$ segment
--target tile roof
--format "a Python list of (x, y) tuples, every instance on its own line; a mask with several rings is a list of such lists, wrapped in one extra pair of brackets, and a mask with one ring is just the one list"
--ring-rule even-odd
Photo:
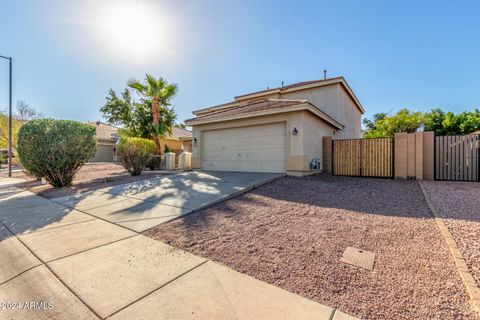
[[(92, 121), (87, 123), (90, 125), (96, 127), (96, 134), (98, 139), (104, 140), (108, 140), (117, 141), (118, 139), (118, 131), (120, 128), (98, 121)], [(173, 127), (172, 134), (170, 137), (175, 138), (183, 139), (192, 137), (191, 131), (177, 127)]]
[(171, 137), (182, 139), (180, 138), (191, 138), (192, 136), (192, 132), (188, 130), (181, 128), (177, 127), (173, 127), (172, 133)]
[(245, 94), (243, 95), (236, 96), (235, 99), (236, 99), (248, 96), (276, 90), (285, 90), (297, 87), (313, 84), (325, 82), (330, 81), (340, 80), (344, 78), (342, 77), (336, 77), (334, 78), (330, 78), (318, 80), (314, 80), (299, 82), (284, 86), (274, 88), (270, 88), (265, 90), (262, 90)]
[(88, 123), (90, 125), (96, 127), (96, 133), (97, 139), (104, 140), (118, 141), (118, 128), (105, 123), (103, 123), (99, 121), (93, 121)]
[(234, 107), (228, 109), (210, 113), (204, 115), (200, 115), (195, 118), (186, 121), (195, 121), (210, 120), (238, 114), (256, 112), (266, 110), (268, 110), (295, 105), (308, 102), (307, 100), (297, 99), (265, 99), (260, 101), (251, 103), (246, 105)]

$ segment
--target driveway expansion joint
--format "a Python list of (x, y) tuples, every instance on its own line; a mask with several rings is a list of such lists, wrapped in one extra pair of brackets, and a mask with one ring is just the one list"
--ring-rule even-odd
[(160, 286), (131, 302), (117, 310), (109, 315), (104, 317), (103, 319), (107, 319), (111, 317), (132, 305), (142, 300), (148, 296), (160, 290), (168, 285), (173, 282), (189, 273), (197, 268), (210, 261), (208, 259), (204, 259), (204, 261), (193, 267), (173, 278), (168, 281)]
[[(76, 292), (71, 289), (46, 263), (27, 246), (17, 235), (13, 233), (11, 229), (2, 222), (0, 222), (10, 233), (12, 233), (15, 238), (34, 256), (42, 263), (40, 264), (35, 267), (44, 266), (65, 288), (77, 298), (79, 302), (83, 304), (87, 308), (97, 317), (102, 320), (102, 317), (92, 308), (79, 297), (76, 293)], [(35, 268), (31, 268), (31, 270), (33, 269)]]
[(139, 236), (139, 234), (135, 234), (130, 236), (112, 241), (107, 243), (101, 244), (94, 247), (75, 252), (67, 255), (56, 258), (46, 261), (45, 262), (46, 264), (50, 263), (66, 258), (74, 256), (78, 254), (79, 254), (93, 250), (101, 247), (110, 245), (115, 243), (118, 242), (129, 239), (134, 237)]
[(419, 183), (426, 201), (435, 219), (437, 225), (445, 240), (453, 258), (458, 273), (470, 298), (470, 302), (473, 310), (475, 310), (480, 316), (480, 288), (469, 271), (465, 259), (460, 251), (458, 246), (448, 228), (436, 209), (427, 192), (422, 182)]

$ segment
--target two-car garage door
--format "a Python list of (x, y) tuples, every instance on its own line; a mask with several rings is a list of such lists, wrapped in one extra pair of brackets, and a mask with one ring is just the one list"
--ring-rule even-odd
[(285, 123), (269, 124), (245, 127), (241, 127), (208, 131), (203, 131), (202, 156), (202, 168), (206, 170), (233, 171), (260, 172), (286, 172), (286, 140)]

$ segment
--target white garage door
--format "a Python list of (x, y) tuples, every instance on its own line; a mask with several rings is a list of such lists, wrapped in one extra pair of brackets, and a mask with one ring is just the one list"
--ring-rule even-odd
[(203, 132), (202, 168), (206, 170), (233, 171), (260, 172), (286, 172), (286, 140), (285, 123), (277, 123), (272, 124), (207, 131)]

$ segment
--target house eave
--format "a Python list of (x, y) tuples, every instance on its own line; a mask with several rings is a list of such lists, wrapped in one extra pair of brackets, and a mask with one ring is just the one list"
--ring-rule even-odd
[(306, 110), (312, 113), (326, 122), (336, 129), (341, 130), (345, 129), (343, 125), (325, 113), (315, 106), (308, 102), (305, 103), (303, 103), (290, 106), (273, 109), (259, 111), (255, 112), (243, 113), (227, 116), (210, 119), (198, 120), (192, 119), (185, 122), (187, 126), (193, 126), (205, 124), (222, 122), (227, 121), (237, 120), (254, 117), (279, 114), (289, 112), (302, 111)]

